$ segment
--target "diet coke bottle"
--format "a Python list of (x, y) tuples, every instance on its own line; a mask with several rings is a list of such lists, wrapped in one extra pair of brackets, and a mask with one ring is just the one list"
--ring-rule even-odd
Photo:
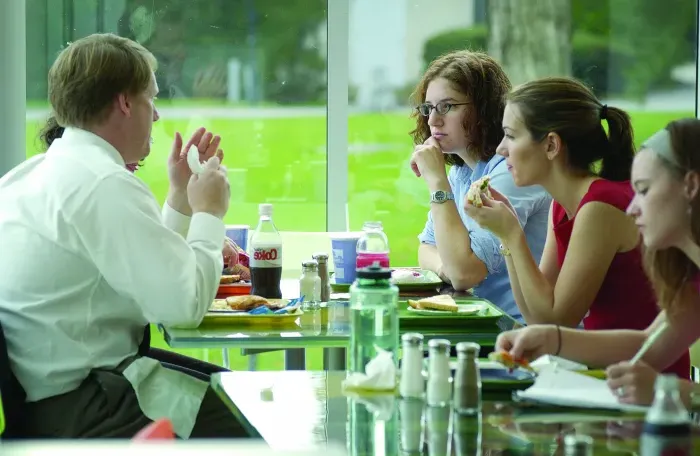
[(256, 229), (251, 239), (250, 260), (250, 267), (252, 287), (251, 294), (271, 299), (281, 299), (281, 293), (280, 284), (282, 272), (282, 242), (281, 237), (272, 220), (273, 204), (259, 204), (259, 211), (260, 218)]

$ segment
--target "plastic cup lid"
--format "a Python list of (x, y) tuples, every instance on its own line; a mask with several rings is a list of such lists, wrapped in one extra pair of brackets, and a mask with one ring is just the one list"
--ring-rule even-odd
[(363, 232), (329, 232), (328, 234), (330, 239), (335, 240), (349, 240), (353, 239), (358, 240), (363, 234)]

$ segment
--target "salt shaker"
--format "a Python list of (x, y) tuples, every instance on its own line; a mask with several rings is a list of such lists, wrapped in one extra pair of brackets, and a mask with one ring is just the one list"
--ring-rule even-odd
[(303, 307), (313, 309), (319, 304), (321, 297), (321, 280), (318, 275), (318, 263), (314, 260), (311, 260), (302, 262), (302, 268), (303, 272), (300, 281), (300, 296), (304, 296), (304, 302)]
[(330, 284), (330, 277), (328, 269), (328, 263), (329, 255), (326, 253), (316, 253), (311, 257), (316, 260), (318, 264), (318, 274), (321, 280), (321, 296), (320, 301), (328, 303), (330, 300), (331, 289)]
[(400, 438), (401, 436), (400, 448), (403, 454), (413, 454), (422, 455), (423, 439), (424, 434), (423, 429), (423, 419), (424, 403), (422, 400), (413, 398), (402, 398), (399, 403), (400, 425)]
[(448, 407), (429, 407), (426, 411), (426, 428), (428, 451), (428, 456), (442, 456), (452, 454), (449, 450), (449, 445), (452, 438), (450, 431), (450, 425), (451, 409)]
[(479, 368), (477, 359), (480, 347), (477, 343), (469, 342), (460, 342), (456, 346), (458, 361), (457, 369), (454, 380), (454, 391), (453, 406), (458, 413), (467, 414), (478, 413), (481, 407), (481, 391), (482, 387)]
[(418, 333), (407, 333), (402, 336), (402, 341), (403, 355), (401, 367), (401, 377), (399, 389), (401, 396), (405, 398), (422, 398), (424, 393), (425, 384), (422, 371), (423, 367), (423, 335)]
[(451, 390), (450, 379), (451, 375), (449, 363), (449, 354), (451, 345), (449, 341), (444, 339), (434, 339), (429, 341), (429, 363), (427, 387), (427, 402), (429, 406), (448, 406), (451, 398)]

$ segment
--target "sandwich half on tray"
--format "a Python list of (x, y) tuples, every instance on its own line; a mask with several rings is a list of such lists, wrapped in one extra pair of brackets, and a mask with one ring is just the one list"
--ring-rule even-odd
[(418, 300), (408, 300), (408, 305), (414, 309), (427, 310), (433, 310), (451, 312), (458, 312), (459, 308), (452, 296), (448, 295), (439, 295)]

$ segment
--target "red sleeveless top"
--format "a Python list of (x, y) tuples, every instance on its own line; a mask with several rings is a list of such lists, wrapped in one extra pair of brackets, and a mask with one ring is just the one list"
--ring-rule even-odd
[[(641, 242), (634, 250), (615, 254), (600, 289), (582, 323), (586, 330), (619, 329), (627, 329), (644, 330), (650, 325), (659, 313), (655, 294), (643, 268)], [(593, 182), (578, 206), (577, 211), (588, 202), (602, 202), (625, 212), (634, 195), (629, 181), (620, 182), (598, 179)], [(558, 266), (562, 268), (575, 222), (575, 217), (569, 220), (563, 207), (554, 200), (552, 210), (553, 229), (558, 249)], [(690, 374), (690, 359), (687, 352), (664, 372), (673, 373), (684, 379), (688, 379)]]

